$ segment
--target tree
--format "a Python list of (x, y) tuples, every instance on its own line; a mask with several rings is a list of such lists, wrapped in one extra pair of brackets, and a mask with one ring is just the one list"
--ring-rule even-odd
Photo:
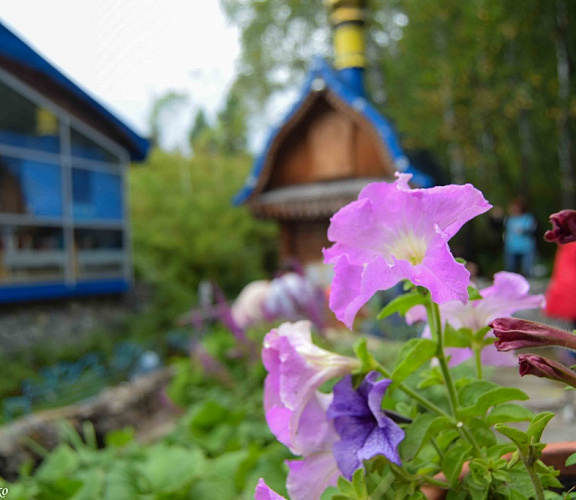
[[(255, 220), (244, 207), (233, 207), (231, 200), (235, 193), (240, 189), (251, 166), (251, 159), (246, 155), (227, 156), (198, 153), (192, 158), (185, 158), (178, 154), (157, 150), (153, 151), (146, 164), (132, 170), (130, 174), (130, 193), (134, 247), (134, 260), (137, 277), (155, 287), (155, 304), (162, 315), (171, 321), (176, 314), (181, 314), (194, 304), (199, 282), (203, 279), (215, 279), (229, 296), (234, 296), (250, 281), (267, 276), (275, 267), (268, 268), (276, 252), (275, 225)], [(182, 169), (186, 170), (187, 189), (176, 189), (182, 183)]]
[(154, 145), (159, 146), (163, 144), (165, 138), (164, 136), (166, 129), (166, 122), (172, 120), (180, 113), (184, 110), (188, 103), (188, 95), (182, 92), (169, 91), (153, 101), (152, 109), (149, 116), (150, 138)]

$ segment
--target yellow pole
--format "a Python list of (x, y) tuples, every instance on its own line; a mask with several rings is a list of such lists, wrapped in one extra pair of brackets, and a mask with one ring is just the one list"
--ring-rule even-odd
[(365, 52), (365, 36), (364, 31), (366, 0), (325, 0), (325, 5), (330, 9), (330, 19), (333, 30), (334, 64), (335, 68), (339, 70), (349, 68), (365, 68), (367, 63)]

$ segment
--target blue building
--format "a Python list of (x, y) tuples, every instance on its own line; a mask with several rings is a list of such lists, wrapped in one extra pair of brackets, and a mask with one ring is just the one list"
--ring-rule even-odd
[(129, 289), (132, 279), (131, 244), (127, 192), (127, 176), (130, 162), (144, 161), (150, 144), (76, 85), (7, 28), (0, 23), (0, 303), (91, 294), (121, 292)]

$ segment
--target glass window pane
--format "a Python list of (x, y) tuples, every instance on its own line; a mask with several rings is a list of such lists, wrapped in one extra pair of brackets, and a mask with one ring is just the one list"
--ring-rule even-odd
[(4, 284), (15, 283), (23, 283), (41, 281), (60, 281), (64, 279), (66, 262), (66, 253), (64, 249), (64, 241), (62, 228), (36, 226), (24, 227), (19, 227), (0, 225), (0, 283)]
[(75, 265), (76, 275), (79, 278), (100, 278), (118, 276), (122, 276), (125, 256), (124, 247), (124, 240), (122, 231), (117, 230), (75, 229), (74, 234), (76, 252), (76, 261)]
[(72, 171), (72, 185), (73, 215), (76, 220), (102, 219), (121, 220), (123, 213), (123, 203), (122, 178), (118, 175), (111, 174), (100, 172), (74, 168)]
[(47, 152), (58, 153), (60, 149), (59, 132), (59, 125), (57, 116), (50, 111), (41, 107), (30, 101), (0, 81), (0, 144), (5, 144)]
[(119, 163), (119, 160), (118, 156), (98, 144), (94, 141), (75, 129), (71, 127), (71, 147), (73, 156), (86, 159), (112, 163)]
[(61, 169), (58, 165), (18, 158), (0, 157), (0, 213), (23, 214), (32, 215), (40, 217), (57, 217), (62, 215), (62, 198)]

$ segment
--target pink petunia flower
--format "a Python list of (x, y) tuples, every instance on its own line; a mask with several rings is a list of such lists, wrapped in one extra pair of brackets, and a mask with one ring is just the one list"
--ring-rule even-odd
[(292, 500), (318, 500), (327, 487), (337, 485), (337, 478), (341, 475), (333, 451), (333, 447), (338, 438), (332, 421), (328, 419), (327, 410), (333, 399), (333, 394), (324, 394), (316, 391), (315, 396), (309, 401), (300, 418), (297, 435), (290, 447), (293, 452), (302, 456), (302, 459), (285, 461), (289, 468), (286, 486)]
[(289, 470), (287, 485), (292, 500), (317, 500), (328, 486), (337, 484), (337, 479), (340, 473), (331, 449), (338, 438), (332, 422), (326, 415), (326, 411), (332, 400), (332, 394), (325, 394), (316, 390), (327, 380), (351, 373), (360, 366), (360, 362), (356, 359), (332, 353), (312, 344), (309, 320), (295, 323), (285, 323), (265, 336), (262, 357), (268, 373), (265, 381), (264, 396), (264, 406), (267, 422), (273, 434), (295, 454), (301, 456), (301, 460), (288, 461)]
[(268, 424), (277, 439), (287, 446), (296, 454), (302, 454), (296, 448), (298, 427), (301, 416), (308, 403), (316, 394), (317, 389), (325, 382), (333, 378), (348, 374), (359, 367), (360, 363), (357, 359), (339, 355), (320, 348), (312, 343), (309, 320), (293, 323), (284, 323), (279, 328), (271, 330), (265, 337), (262, 353), (263, 362), (268, 374), (265, 380), (264, 395), (264, 407)]
[(255, 490), (255, 494), (254, 499), (257, 500), (286, 500), (285, 498), (272, 490), (265, 482), (262, 478), (260, 478)]
[[(530, 284), (524, 277), (515, 273), (503, 271), (495, 273), (493, 285), (480, 290), (482, 300), (474, 300), (464, 304), (458, 301), (450, 301), (439, 306), (443, 323), (447, 322), (456, 329), (467, 328), (476, 331), (485, 327), (492, 321), (501, 316), (509, 316), (521, 310), (540, 308), (544, 306), (546, 300), (542, 294), (533, 295), (529, 294)], [(516, 366), (515, 356), (498, 353), (493, 345), (487, 345), (482, 352), (482, 362), (489, 365), (504, 366)], [(451, 365), (458, 364), (472, 356), (471, 348), (450, 348)], [(426, 312), (424, 306), (415, 306), (406, 315), (407, 322), (426, 321)], [(429, 336), (428, 326), (424, 332), (424, 336)]]
[(330, 307), (338, 318), (351, 328), (357, 312), (377, 291), (389, 289), (402, 280), (406, 279), (429, 290), (434, 301), (440, 303), (456, 300), (466, 304), (469, 273), (462, 264), (456, 262), (448, 246), (448, 240), (457, 233), (464, 223), (492, 208), (480, 191), (469, 184), (441, 186), (425, 189), (411, 189), (408, 185), (410, 174), (396, 174), (398, 178), (394, 183), (383, 182), (370, 184), (363, 189), (357, 200), (338, 211), (332, 218), (327, 237), (335, 244), (324, 251), (325, 262), (334, 264), (335, 276), (331, 286)]

